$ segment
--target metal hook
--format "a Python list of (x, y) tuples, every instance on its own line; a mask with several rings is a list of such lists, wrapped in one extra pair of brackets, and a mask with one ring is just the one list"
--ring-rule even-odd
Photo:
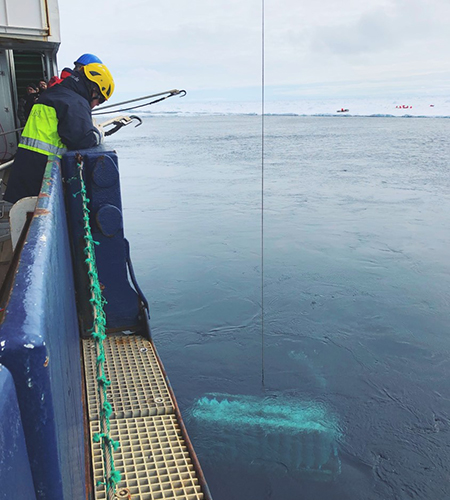
[(134, 114), (129, 116), (121, 116), (113, 118), (102, 123), (100, 125), (104, 130), (108, 125), (113, 125), (113, 127), (105, 132), (105, 136), (109, 136), (113, 134), (119, 130), (124, 126), (128, 125), (134, 120), (132, 119), (139, 121), (135, 128), (142, 124), (142, 119)]
[(131, 115), (128, 117), (132, 120), (134, 119), (138, 121), (139, 123), (134, 127), (136, 128), (142, 124), (142, 119), (139, 117), (135, 115)]
[(173, 90), (171, 93), (171, 95), (180, 95), (180, 97), (183, 97), (188, 93), (184, 90)]

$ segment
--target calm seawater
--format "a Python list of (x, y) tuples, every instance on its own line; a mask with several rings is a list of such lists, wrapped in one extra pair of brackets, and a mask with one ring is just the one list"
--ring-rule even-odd
[[(151, 305), (153, 338), (168, 373), (214, 500), (319, 500), (450, 499), (450, 119), (335, 117), (266, 117), (264, 215), (264, 336), (261, 321), (261, 117), (254, 116), (147, 117), (142, 127), (124, 129), (108, 140), (119, 153), (126, 234), (130, 241), (136, 276)], [(305, 456), (319, 454), (320, 437), (312, 442), (300, 423), (297, 431), (267, 419), (255, 401), (288, 407), (322, 407), (334, 424), (337, 455), (331, 458), (335, 472), (326, 474), (316, 460)], [(196, 402), (208, 393), (221, 393), (248, 403), (249, 421), (259, 422), (259, 431), (244, 438), (235, 424), (219, 423), (200, 427), (191, 414)]]

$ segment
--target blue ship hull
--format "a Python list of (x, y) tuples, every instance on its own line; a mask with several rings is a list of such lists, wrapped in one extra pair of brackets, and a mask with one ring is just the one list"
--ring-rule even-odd
[[(48, 162), (36, 209), (23, 229), (1, 296), (5, 306), (0, 327), (0, 402), (0, 481), (7, 498), (30, 500), (69, 500), (107, 498), (93, 485), (93, 476), (98, 477), (98, 467), (94, 472), (91, 457), (91, 432), (102, 417), (102, 411), (91, 409), (85, 389), (85, 375), (80, 346), (82, 338), (89, 337), (93, 320), (84, 249), (83, 214), (79, 193), (79, 157), (73, 153), (63, 157), (62, 168), (58, 159)], [(148, 346), (137, 350), (154, 351), (159, 387), (166, 391), (164, 408), (159, 407), (161, 402), (151, 394), (151, 383), (147, 384), (145, 401), (151, 401), (150, 406), (135, 412), (151, 426), (154, 416), (175, 424), (176, 446), (189, 449), (188, 463), (192, 463), (192, 476), (199, 499), (210, 500), (210, 494), (194, 451), (188, 437), (171, 387), (150, 337), (147, 304), (135, 281), (129, 255), (128, 244), (124, 237), (117, 158), (115, 153), (97, 148), (83, 151), (83, 175), (89, 199), (89, 221), (96, 246), (95, 259), (98, 263), (98, 277), (106, 300), (106, 333), (124, 346), (131, 339), (144, 339)], [(121, 379), (115, 380), (115, 386), (134, 393), (139, 390), (125, 369)], [(133, 470), (125, 473), (121, 483), (122, 493), (133, 486)], [(86, 380), (90, 388), (99, 379), (94, 368)], [(149, 463), (148, 481), (152, 483), (154, 463)], [(144, 377), (145, 367), (137, 361), (136, 370)], [(114, 426), (124, 416), (113, 414)], [(113, 404), (122, 404), (116, 394)], [(111, 371), (117, 363), (112, 359)]]
[[(80, 499), (85, 497), (85, 462), (79, 331), (75, 298), (75, 289), (59, 162), (48, 164), (35, 215), (32, 220), (20, 256), (0, 331), (0, 363), (9, 370), (13, 378), (16, 395), (10, 389), (7, 402), (2, 394), (2, 405), (14, 404), (13, 397), (17, 397), (23, 431), (27, 444), (29, 467), (33, 475), (35, 496), (42, 499)], [(14, 469), (15, 457), (11, 456), (7, 462), (2, 464), (0, 479), (2, 486), (11, 487), (11, 498), (18, 498), (14, 493), (18, 484), (22, 483), (24, 477), (15, 475), (8, 477), (8, 470)], [(3, 434), (8, 432), (8, 421), (2, 418), (0, 424)]]
[[(137, 283), (131, 263), (129, 246), (124, 236), (118, 162), (116, 152), (96, 148), (65, 155), (61, 161), (56, 158), (48, 163), (36, 208), (27, 215), (24, 229), (16, 216), (25, 216), (25, 206), (34, 206), (34, 199), (22, 200), (12, 207), (0, 200), (0, 433), (0, 497), (22, 500), (112, 500), (116, 493), (121, 498), (154, 498), (164, 491), (173, 498), (211, 499), (210, 493), (185, 428), (171, 386), (150, 336), (148, 305)], [(28, 11), (23, 20), (6, 16), (0, 39), (0, 61), (3, 77), (0, 81), (2, 136), (7, 137), (0, 173), (3, 186), (7, 182), (4, 175), (16, 151), (22, 129), (14, 112), (30, 81), (48, 80), (58, 73), (56, 57), (60, 42), (57, 0), (37, 0), (32, 10), (25, 0), (16, 0), (15, 11)], [(137, 421), (140, 429), (170, 428), (170, 440), (151, 432), (151, 440), (142, 432), (128, 432), (128, 426)], [(118, 440), (133, 441), (133, 452), (140, 456), (133, 462), (127, 447), (112, 450), (112, 442)], [(163, 461), (153, 461), (153, 454), (164, 457)], [(113, 465), (115, 452), (120, 468)], [(131, 410), (133, 422), (126, 420)], [(123, 416), (117, 408), (125, 408)]]

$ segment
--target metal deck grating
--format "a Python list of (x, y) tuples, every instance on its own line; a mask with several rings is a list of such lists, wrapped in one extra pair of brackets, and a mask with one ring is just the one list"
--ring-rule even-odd
[[(161, 499), (170, 500), (201, 500), (205, 499), (196, 471), (176, 417), (174, 403), (152, 343), (144, 338), (134, 336), (109, 336), (104, 340), (105, 358), (105, 377), (112, 382), (108, 389), (108, 399), (112, 406), (113, 411), (110, 421), (110, 433), (112, 439), (119, 441), (120, 447), (114, 453), (115, 468), (121, 472), (122, 479), (118, 486), (114, 499), (151, 500)], [(99, 410), (100, 412), (96, 380), (96, 357), (95, 340), (86, 338), (83, 343), (87, 392), (94, 484), (103, 481), (103, 462), (101, 444), (93, 442), (92, 436), (100, 431)], [(95, 500), (106, 500), (106, 491), (104, 486), (98, 486), (95, 491)]]
[[(114, 454), (115, 467), (122, 472), (122, 480), (118, 486), (115, 499), (127, 498), (146, 500), (164, 499), (169, 500), (199, 500), (204, 499), (193, 465), (176, 419), (175, 415), (167, 415), (111, 420), (111, 437), (120, 442), (120, 447)], [(103, 462), (100, 444), (91, 441), (92, 457), (95, 483), (103, 480)], [(96, 492), (96, 500), (106, 500), (105, 486), (98, 486)], [(99, 420), (91, 422), (91, 436), (99, 430)]]
[[(148, 340), (134, 336), (115, 336), (107, 337), (104, 342), (105, 354), (105, 377), (112, 382), (107, 390), (108, 398), (113, 410), (112, 418), (142, 417), (152, 415), (160, 415), (173, 413), (174, 409), (164, 376), (162, 372), (152, 345)], [(96, 360), (95, 341), (91, 339), (84, 339), (83, 345), (85, 364), (87, 392), (90, 420), (98, 419), (100, 408), (96, 380)]]

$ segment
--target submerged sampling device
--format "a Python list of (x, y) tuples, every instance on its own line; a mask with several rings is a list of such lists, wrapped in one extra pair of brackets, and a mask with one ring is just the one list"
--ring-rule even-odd
[(250, 396), (210, 393), (196, 401), (189, 415), (190, 427), (197, 440), (207, 435), (208, 443), (200, 447), (208, 456), (203, 458), (225, 461), (230, 463), (260, 465), (274, 463), (283, 464), (291, 475), (307, 474), (319, 480), (333, 479), (340, 471), (340, 462), (337, 451), (337, 444), (340, 434), (336, 419), (323, 404), (312, 401), (307, 402), (285, 397), (261, 398)]

